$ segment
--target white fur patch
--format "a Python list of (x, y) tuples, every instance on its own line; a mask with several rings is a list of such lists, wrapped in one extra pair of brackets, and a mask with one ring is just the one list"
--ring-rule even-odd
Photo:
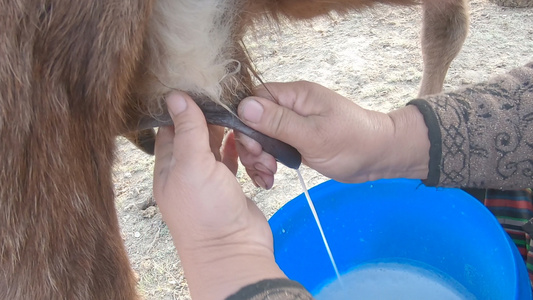
[(239, 63), (232, 59), (235, 42), (231, 32), (238, 10), (236, 6), (239, 1), (231, 0), (158, 0), (155, 5), (148, 36), (148, 44), (151, 48), (148, 68), (158, 80), (160, 84), (154, 83), (157, 87), (150, 87), (150, 94), (155, 96), (164, 94), (169, 91), (169, 88), (182, 90), (190, 93), (206, 95), (214, 101), (219, 102), (223, 88), (223, 81), (228, 81), (234, 71), (227, 71), (240, 67)]

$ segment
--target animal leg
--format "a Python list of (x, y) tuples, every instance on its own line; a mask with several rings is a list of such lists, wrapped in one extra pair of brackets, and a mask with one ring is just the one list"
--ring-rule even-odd
[(423, 4), (422, 55), (423, 53), (424, 68), (422, 81), (418, 97), (441, 92), (445, 76), (452, 61), (458, 54), (468, 33), (469, 18), (468, 11), (468, 4), (466, 0), (426, 0)]

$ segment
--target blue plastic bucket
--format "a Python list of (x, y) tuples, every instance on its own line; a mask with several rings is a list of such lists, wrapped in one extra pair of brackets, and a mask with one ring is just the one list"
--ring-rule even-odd
[[(340, 273), (346, 273), (369, 262), (403, 260), (417, 261), (450, 276), (478, 299), (531, 299), (531, 289), (525, 265), (516, 247), (491, 213), (478, 201), (460, 189), (426, 187), (418, 180), (395, 179), (377, 181), (360, 184), (344, 184), (333, 181), (326, 182), (311, 189), (310, 193)], [(288, 277), (301, 283), (314, 295), (336, 277), (315, 222), (304, 195), (300, 195), (283, 206), (269, 221), (273, 232), (276, 261)]]

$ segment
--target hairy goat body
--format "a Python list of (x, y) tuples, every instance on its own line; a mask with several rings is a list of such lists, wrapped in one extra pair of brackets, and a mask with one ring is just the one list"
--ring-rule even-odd
[[(159, 108), (165, 95), (174, 88), (203, 96), (225, 105), (239, 100), (236, 95), (249, 94), (252, 87), (250, 63), (239, 40), (256, 20), (267, 18), (275, 22), (281, 18), (306, 19), (336, 11), (342, 13), (363, 8), (377, 2), (397, 4), (413, 4), (407, 0), (386, 1), (220, 0), (134, 0), (126, 1), (0, 0), (0, 293), (0, 299), (137, 299), (136, 284), (124, 247), (116, 216), (111, 172), (116, 136), (122, 134), (143, 115)], [(425, 65), (421, 94), (439, 93), (448, 67), (463, 43), (468, 22), (465, 2), (461, 0), (435, 0), (424, 2), (423, 54)]]

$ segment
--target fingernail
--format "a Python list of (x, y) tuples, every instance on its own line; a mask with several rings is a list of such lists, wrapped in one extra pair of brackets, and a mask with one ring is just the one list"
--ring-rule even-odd
[(168, 96), (167, 103), (167, 105), (169, 110), (173, 115), (177, 115), (183, 112), (187, 107), (187, 103), (183, 96), (179, 93), (173, 93)]
[(264, 165), (260, 163), (256, 163), (255, 165), (254, 163), (254, 168), (257, 170), (262, 172), (265, 173), (274, 174), (272, 173), (275, 173), (270, 170)]
[(264, 189), (266, 189), (266, 184), (261, 177), (257, 175), (258, 176), (254, 176), (254, 181), (256, 185)]
[(258, 123), (261, 119), (264, 109), (262, 105), (260, 103), (253, 99), (248, 99), (242, 102), (245, 102), (240, 105), (241, 111), (241, 117), (247, 121), (254, 123)]

